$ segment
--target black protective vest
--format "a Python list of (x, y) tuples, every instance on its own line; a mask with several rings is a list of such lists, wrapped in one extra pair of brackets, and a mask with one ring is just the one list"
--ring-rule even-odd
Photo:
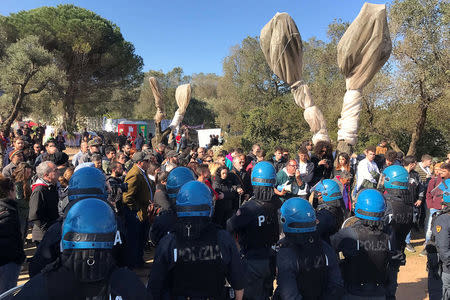
[(77, 281), (73, 273), (63, 267), (58, 267), (58, 268), (44, 272), (45, 282), (49, 300), (57, 300), (61, 299), (74, 300), (105, 300), (114, 299), (119, 295), (111, 295), (109, 280), (104, 280), (93, 283), (81, 283)]
[(317, 206), (317, 211), (324, 209), (330, 212), (335, 218), (336, 223), (335, 226), (335, 230), (329, 235), (331, 235), (339, 231), (344, 221), (344, 212), (342, 208), (325, 204), (323, 204), (318, 207)]
[(327, 271), (328, 259), (324, 253), (321, 240), (318, 237), (314, 238), (312, 236), (310, 241), (302, 244), (296, 244), (290, 243), (286, 246), (293, 248), (296, 252), (298, 257), (297, 262), (298, 270), (296, 276), (298, 289), (303, 299), (307, 300), (320, 299), (324, 290), (326, 289), (327, 281)]
[(212, 224), (203, 231), (199, 239), (187, 240), (177, 236), (176, 241), (176, 259), (175, 266), (171, 271), (170, 287), (172, 296), (197, 297), (209, 297), (215, 299), (219, 299), (224, 294), (225, 276), (225, 268), (223, 264), (222, 255), (217, 240), (218, 230), (216, 226)]
[(255, 208), (253, 220), (250, 223), (243, 234), (243, 243), (240, 243), (247, 249), (269, 248), (277, 242), (279, 238), (279, 233), (278, 212), (273, 203), (254, 200)]
[[(431, 216), (430, 216), (432, 219), (430, 227), (432, 231), (435, 226), (435, 222), (437, 218), (441, 215), (445, 214), (449, 214), (450, 212), (450, 208), (446, 207), (443, 207), (445, 208), (436, 212)], [(435, 242), (435, 238), (434, 231), (431, 237), (431, 241), (434, 243)]]
[(389, 257), (390, 246), (388, 234), (378, 230), (375, 231), (360, 223), (358, 223), (352, 226), (357, 234), (358, 238), (356, 245), (356, 255), (349, 258), (346, 258), (344, 266), (344, 279), (347, 284), (352, 284), (356, 285), (368, 283), (385, 285), (387, 277), (387, 268)]
[(406, 236), (411, 230), (413, 223), (413, 205), (409, 203), (407, 199), (406, 200), (407, 195), (403, 199), (397, 196), (387, 194), (385, 198), (390, 204), (392, 208), (392, 216), (389, 216), (390, 219), (389, 222), (394, 232), (396, 237), (396, 241), (403, 247)]

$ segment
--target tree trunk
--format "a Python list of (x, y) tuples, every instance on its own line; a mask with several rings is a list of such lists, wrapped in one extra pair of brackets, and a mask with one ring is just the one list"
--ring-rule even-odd
[(428, 100), (422, 100), (422, 101), (419, 106), (419, 117), (415, 127), (412, 134), (411, 140), (407, 154), (408, 155), (415, 155), (416, 153), (417, 148), (417, 144), (423, 132), (426, 121), (427, 113), (428, 106), (426, 102)]
[(389, 140), (389, 143), (392, 149), (397, 152), (402, 152), (402, 153), (404, 152), (400, 149), (395, 140)]
[(13, 109), (10, 114), (4, 122), (2, 123), (1, 127), (5, 132), (5, 136), (8, 136), (11, 128), (12, 123), (14, 122), (22, 106), (23, 100), (24, 99), (26, 95), (24, 92), (24, 88), (22, 86), (19, 91), (19, 93), (16, 99)]
[(161, 133), (161, 122), (155, 122), (155, 135), (152, 139), (152, 145), (155, 150), (158, 145), (158, 144), (162, 142), (164, 139), (171, 131), (170, 127), (169, 127)]
[(63, 108), (64, 106), (63, 123), (64, 129), (69, 132), (75, 132), (77, 128), (76, 127), (76, 113), (75, 109), (74, 96), (70, 93), (64, 97)]

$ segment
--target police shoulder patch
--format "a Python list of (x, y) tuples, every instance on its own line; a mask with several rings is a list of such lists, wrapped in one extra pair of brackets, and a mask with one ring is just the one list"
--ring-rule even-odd
[(442, 227), (439, 225), (437, 225), (436, 228), (437, 233), (439, 233), (441, 231)]
[(236, 216), (240, 216), (241, 215), (241, 211), (239, 208), (236, 213)]

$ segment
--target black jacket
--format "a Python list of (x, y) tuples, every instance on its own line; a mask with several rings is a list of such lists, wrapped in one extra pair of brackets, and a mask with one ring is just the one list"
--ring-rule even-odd
[(108, 176), (106, 180), (107, 185), (109, 185), (108, 196), (108, 202), (115, 208), (116, 212), (120, 213), (123, 207), (122, 206), (123, 193), (128, 191), (127, 190), (127, 184), (125, 184), (122, 178), (123, 177), (118, 177)]
[(4, 199), (0, 199), (0, 267), (8, 263), (13, 262), (18, 264), (22, 264), (25, 258), (25, 255), (23, 247), (22, 235), (20, 229), (19, 217), (17, 207), (17, 202), (12, 199)]
[(32, 189), (32, 193), (30, 197), (30, 202), (29, 219), (33, 224), (32, 237), (33, 241), (40, 241), (47, 230), (59, 217), (58, 208), (59, 197), (56, 185), (48, 185), (38, 180), (36, 184), (33, 185)]
[(213, 222), (220, 225), (225, 228), (226, 220), (231, 216), (233, 207), (239, 207), (239, 197), (236, 191), (237, 188), (228, 177), (224, 180), (220, 179), (220, 174), (217, 174), (213, 181), (213, 188), (216, 192), (225, 194), (224, 195), (223, 199), (216, 200), (213, 218)]
[(174, 199), (173, 200), (169, 199), (168, 195), (167, 194), (166, 186), (161, 184), (157, 184), (156, 187), (153, 199), (154, 203), (158, 205), (161, 209), (163, 211), (169, 210), (175, 206)]
[(274, 167), (277, 173), (282, 169), (285, 167), (287, 162), (285, 158), (283, 157), (278, 161), (275, 160), (275, 157), (274, 157), (269, 160), (269, 161)]
[[(313, 155), (311, 159), (311, 161), (314, 165), (314, 174), (313, 178), (311, 182), (311, 186), (313, 186), (317, 183), (322, 179), (327, 179), (332, 178), (333, 164), (333, 158), (331, 157), (324, 157), (320, 158), (314, 155)], [(319, 165), (319, 161), (323, 159), (327, 159), (328, 163), (328, 168), (324, 165)]]
[(250, 174), (243, 169), (240, 171), (233, 167), (233, 169), (229, 172), (228, 176), (234, 185), (240, 186), (244, 190), (244, 194), (248, 194), (250, 197), (253, 193), (253, 188), (251, 182), (251, 178)]

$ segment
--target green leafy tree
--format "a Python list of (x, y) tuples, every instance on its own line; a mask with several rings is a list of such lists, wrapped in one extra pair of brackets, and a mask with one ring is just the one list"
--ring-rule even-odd
[[(423, 136), (427, 123), (428, 112), (434, 106), (444, 107), (440, 116), (441, 120), (450, 120), (450, 114), (448, 109), (449, 103), (448, 84), (450, 80), (450, 73), (447, 68), (450, 64), (449, 41), (450, 5), (449, 1), (433, 0), (396, 0), (391, 5), (389, 15), (390, 32), (393, 38), (393, 54), (397, 70), (396, 75), (396, 92), (394, 96), (395, 100), (403, 103), (409, 114), (413, 117), (407, 128), (407, 132), (412, 133), (407, 153), (409, 155), (415, 155), (420, 140)], [(444, 135), (450, 135), (449, 130)]]
[(7, 28), (13, 28), (17, 38), (22, 38), (32, 34), (38, 36), (41, 43), (46, 49), (54, 54), (60, 68), (65, 71), (66, 75), (67, 86), (59, 91), (59, 97), (62, 101), (62, 109), (64, 120), (64, 127), (70, 131), (75, 130), (77, 114), (96, 114), (103, 113), (109, 109), (117, 109), (127, 107), (137, 99), (138, 88), (142, 81), (142, 75), (141, 71), (143, 64), (141, 57), (135, 54), (134, 46), (125, 40), (116, 25), (91, 11), (71, 5), (60, 5), (56, 7), (42, 7), (9, 15), (4, 22)]
[(0, 99), (3, 113), (2, 115), (5, 119), (1, 125), (2, 129), (9, 133), (11, 125), (16, 119), (20, 111), (23, 109), (25, 101), (29, 101), (33, 96), (37, 96), (41, 93), (45, 93), (50, 94), (66, 86), (65, 75), (58, 67), (55, 63), (55, 58), (52, 54), (39, 44), (38, 38), (34, 36), (28, 36), (12, 44), (6, 49), (5, 53), (0, 62), (0, 85), (5, 92)]

